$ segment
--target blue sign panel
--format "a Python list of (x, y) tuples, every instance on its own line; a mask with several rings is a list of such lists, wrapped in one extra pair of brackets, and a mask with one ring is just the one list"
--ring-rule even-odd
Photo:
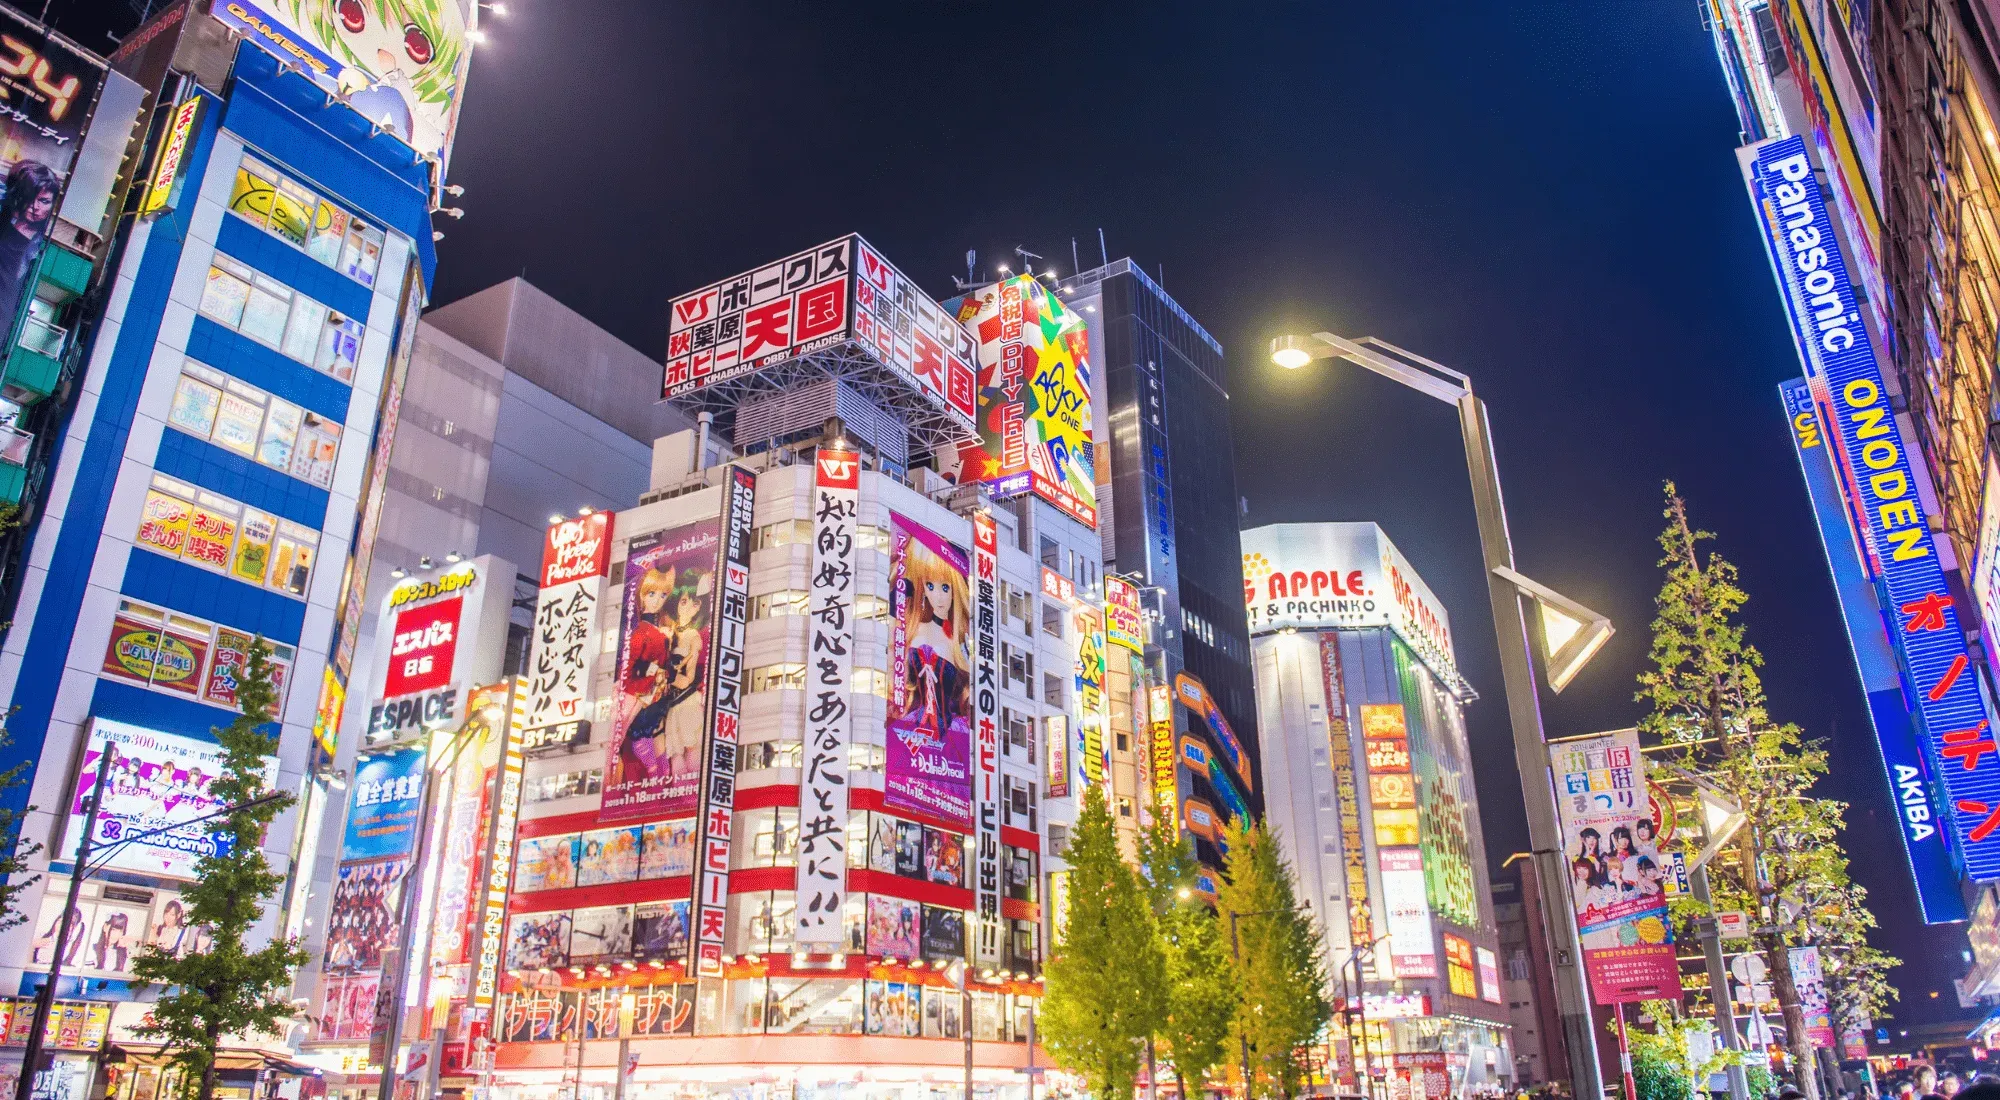
[(1964, 921), (1968, 916), (1944, 831), (1949, 818), (1942, 811), (1927, 763), (1921, 752), (1878, 595), (1859, 553), (1845, 498), (1841, 492), (1825, 430), (1807, 382), (1795, 379), (1780, 386), (1792, 438), (1818, 526), (1877, 740), (1892, 801), (1896, 804), (1903, 845), (1910, 865), (1923, 919), (1932, 924)]
[(358, 762), (340, 858), (345, 862), (408, 855), (413, 851), (420, 812), (426, 752), (421, 748), (408, 748), (370, 756)]
[(1904, 657), (1930, 767), (1942, 781), (1951, 836), (1968, 875), (1976, 881), (2000, 880), (2000, 752), (1918, 492), (1907, 449), (1896, 421), (1880, 368), (1863, 327), (1848, 271), (1801, 136), (1756, 143), (1742, 151), (1747, 180), (1810, 382), (1828, 396), (1827, 421), (1839, 476), (1852, 489), (1856, 520), (1879, 571), (1891, 641)]

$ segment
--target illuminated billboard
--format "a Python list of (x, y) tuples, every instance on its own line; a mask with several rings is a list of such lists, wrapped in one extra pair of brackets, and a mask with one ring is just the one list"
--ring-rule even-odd
[(259, 0), (217, 0), (212, 10), (217, 19), (344, 100), (375, 125), (422, 154), (444, 159), (448, 156), (470, 55), (467, 30), (459, 0)]
[[(229, 833), (210, 831), (206, 818), (224, 805), (210, 793), (210, 784), (222, 774), (226, 760), (219, 744), (94, 717), (70, 801), (61, 857), (73, 863), (81, 842), (90, 796), (96, 785), (99, 761), (108, 749), (114, 754), (95, 825), (92, 858), (107, 868), (162, 878), (192, 880), (200, 858), (228, 854)], [(277, 758), (265, 757), (265, 784), (277, 783)]]
[(960, 481), (981, 481), (1000, 499), (1031, 492), (1087, 525), (1096, 526), (1096, 495), (1088, 338), (1083, 318), (1070, 310), (1032, 275), (1018, 275), (944, 304), (976, 342), (978, 369), (978, 438), (941, 462), (939, 471)]
[(1960, 619), (1938, 555), (1901, 428), (1861, 317), (1846, 264), (1818, 185), (1804, 138), (1797, 136), (1746, 146), (1739, 156), (1811, 387), (1825, 404), (1829, 434), (1840, 446), (1830, 449), (1865, 534), (1863, 542), (1885, 593), (1888, 629), (1914, 689), (1930, 774), (1940, 779), (1952, 833), (1967, 875), (1975, 881), (2000, 880), (2000, 767), (1985, 757), (2000, 755)]
[[(1848, 497), (1842, 491), (1823, 422), (1830, 412), (1818, 409), (1809, 385), (1801, 378), (1780, 386), (1795, 452), (1799, 460), (1868, 709), (1890, 796), (1897, 808), (1898, 831), (1914, 881), (1920, 912), (1927, 924), (1965, 921), (1967, 912), (1946, 839), (1939, 826), (1949, 820), (1935, 796), (1928, 763), (1922, 753), (1881, 609), (1879, 590), (1860, 551)], [(1994, 556), (1983, 528), (1980, 552), (1974, 570), (1973, 587), (1976, 598), (1988, 591)], [(1998, 486), (1989, 473), (1987, 526), (1994, 526), (1993, 496)]]
[(897, 414), (920, 439), (943, 448), (973, 436), (976, 405), (973, 340), (964, 328), (857, 234), (836, 239), (672, 299), (661, 396), (690, 409), (706, 409), (731, 417), (738, 402), (754, 394), (785, 389), (818, 377), (838, 377), (864, 391), (872, 402)]
[(1275, 524), (1241, 532), (1247, 621), (1252, 635), (1289, 628), (1306, 630), (1392, 628), (1453, 693), (1465, 697), (1468, 692), (1456, 666), (1449, 619), (1444, 607), (1379, 526), (1370, 522)]
[(376, 664), (366, 737), (370, 744), (398, 743), (412, 739), (426, 730), (458, 726), (466, 693), (478, 665), (490, 664), (492, 643), (481, 641), (480, 628), (487, 588), (484, 567), (465, 561), (429, 578), (410, 577), (401, 581), (388, 593), (376, 633)]

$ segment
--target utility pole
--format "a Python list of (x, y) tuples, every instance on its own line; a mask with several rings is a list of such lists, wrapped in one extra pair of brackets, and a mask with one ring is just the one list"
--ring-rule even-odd
[[(1742, 1052), (1744, 1045), (1735, 1024), (1733, 1004), (1710, 889), (1707, 867), (1704, 863), (1695, 868), (1690, 877), (1693, 895), (1707, 913), (1694, 921), (1695, 928), (1703, 950), (1710, 987), (1710, 999), (1717, 1026), (1727, 1051)], [(1741, 1063), (1732, 1060), (1726, 1071), (1731, 1100), (1749, 1100), (1746, 1078)]]
[(107, 739), (99, 759), (96, 775), (79, 842), (77, 858), (72, 868), (65, 907), (59, 919), (52, 957), (45, 982), (38, 994), (17, 1087), (17, 1100), (33, 1100), (35, 1080), (39, 1074), (45, 1036), (70, 937), (70, 933), (89, 859), (109, 769), (117, 754), (116, 745)]

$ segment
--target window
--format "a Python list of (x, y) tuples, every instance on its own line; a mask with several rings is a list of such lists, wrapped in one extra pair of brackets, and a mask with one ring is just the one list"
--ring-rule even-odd
[(812, 534), (812, 521), (808, 519), (793, 519), (770, 524), (757, 528), (752, 549), (758, 550), (795, 544), (809, 545)]
[(872, 549), (888, 555), (892, 550), (893, 544), (891, 532), (885, 528), (870, 526), (861, 526), (856, 529), (855, 538), (856, 549)]
[(330, 488), (342, 430), (338, 423), (285, 401), (195, 361), (185, 361), (167, 418), (172, 427), (322, 488)]
[(1036, 855), (1025, 848), (1006, 846), (1002, 849), (1004, 856), (1003, 879), (1005, 896), (1011, 899), (1027, 902), (1035, 902), (1037, 895)]
[(1002, 803), (1007, 825), (1032, 829), (1037, 828), (1037, 812), (1036, 785), (1018, 780), (1011, 776), (1002, 774)]
[(1053, 823), (1049, 826), (1048, 835), (1048, 854), (1055, 858), (1063, 858), (1067, 850), (1068, 842), (1068, 827), (1061, 824)]
[(1031, 666), (1027, 655), (1002, 641), (1001, 645), (1004, 673), (1008, 680), (1027, 684), (1031, 678)]
[(1045, 536), (1039, 536), (1039, 559), (1042, 565), (1051, 569), (1059, 569), (1061, 564), (1061, 549), (1055, 541)]
[(1043, 700), (1050, 705), (1060, 706), (1064, 704), (1063, 683), (1062, 678), (1052, 673), (1043, 673)]
[(1016, 588), (1003, 580), (1004, 615), (1020, 621), (1025, 632), (1032, 615), (1033, 597), (1028, 591)]
[(1133, 813), (1133, 800), (1128, 797), (1118, 797), (1116, 801), (1118, 815), (1123, 818), (1130, 818)]
[(784, 767), (797, 768), (801, 766), (802, 756), (802, 741), (764, 741), (741, 746), (737, 758), (738, 771)]
[(247, 154), (239, 165), (229, 205), (230, 212), (257, 227), (305, 251), (309, 256), (366, 286), (374, 286), (386, 235), (382, 229), (371, 226)]
[(260, 586), (304, 598), (316, 552), (320, 533), (164, 475), (155, 474), (146, 498), (135, 541), (147, 549)]
[(1064, 621), (1065, 617), (1062, 606), (1051, 603), (1044, 603), (1041, 608), (1041, 620), (1043, 632), (1057, 638), (1061, 638), (1064, 633)]
[[(241, 669), (247, 665), (253, 638), (247, 633), (135, 601), (121, 600), (101, 668), (101, 674), (174, 695), (237, 710), (236, 692)], [(295, 651), (289, 646), (269, 642), (277, 707), (280, 712)]]
[(1005, 750), (1010, 756), (1017, 747), (1022, 750), (1032, 764), (1033, 757), (1033, 723), (1029, 717), (1004, 706), (1001, 711), (1001, 723), (1005, 738)]
[(889, 676), (886, 671), (867, 668), (855, 668), (853, 672), (853, 691), (858, 694), (871, 694), (887, 699), (889, 695)]
[(758, 620), (776, 616), (793, 616), (806, 614), (808, 595), (804, 590), (783, 590), (752, 598), (750, 619)]
[(869, 621), (887, 621), (890, 614), (890, 605), (888, 600), (878, 596), (864, 594), (855, 597), (854, 612), (856, 620)]
[(551, 801), (587, 794), (597, 793), (601, 790), (602, 768), (588, 768), (572, 771), (556, 773), (529, 780), (524, 784), (526, 800), (531, 803)]
[(877, 744), (873, 745), (857, 742), (849, 744), (848, 757), (850, 769), (858, 772), (883, 773), (886, 763), (886, 746)]
[(805, 685), (805, 665), (801, 663), (791, 664), (776, 664), (759, 667), (751, 671), (749, 692), (754, 693), (769, 690), (802, 690)]
[(1130, 752), (1130, 737), (1128, 733), (1123, 730), (1115, 732), (1115, 749), (1119, 752)]
[(219, 324), (255, 339), (302, 363), (351, 384), (364, 330), (362, 322), (348, 318), (227, 256), (217, 252), (209, 270), (200, 305), (200, 312)]

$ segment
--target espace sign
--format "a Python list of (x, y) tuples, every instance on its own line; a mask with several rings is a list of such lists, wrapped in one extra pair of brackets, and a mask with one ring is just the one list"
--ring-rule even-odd
[(1253, 635), (1288, 629), (1314, 630), (1389, 627), (1454, 691), (1461, 682), (1455, 663), (1448, 615), (1433, 593), (1378, 526), (1367, 522), (1270, 525), (1241, 533), (1248, 624)]
[(406, 739), (425, 729), (458, 724), (462, 688), (470, 678), (470, 654), (485, 588), (483, 572), (469, 562), (430, 577), (406, 579), (390, 591), (376, 634), (376, 690), (368, 712), (367, 737), (374, 744)]

